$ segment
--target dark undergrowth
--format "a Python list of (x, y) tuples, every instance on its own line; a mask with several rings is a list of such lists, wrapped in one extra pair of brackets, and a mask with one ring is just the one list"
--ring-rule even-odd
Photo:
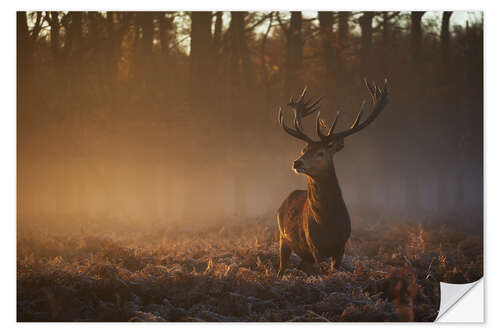
[(96, 231), (50, 232), (47, 228), (20, 223), (18, 231), (17, 286), (17, 321), (388, 321), (433, 321), (437, 315), (439, 307), (439, 282), (464, 283), (478, 280), (483, 274), (483, 242), (481, 233), (460, 232), (454, 227), (431, 224), (397, 224), (380, 222), (371, 225), (363, 224), (354, 225), (341, 269), (333, 270), (328, 260), (321, 263), (322, 274), (309, 276), (297, 269), (299, 258), (292, 254), (290, 268), (281, 280), (276, 278), (279, 259), (277, 226), (269, 219), (244, 224), (215, 226), (188, 231), (181, 228), (160, 228), (146, 232), (123, 231), (103, 234)]

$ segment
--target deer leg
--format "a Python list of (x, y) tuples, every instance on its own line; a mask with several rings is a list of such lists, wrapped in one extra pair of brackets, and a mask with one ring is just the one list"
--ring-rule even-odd
[(339, 269), (341, 265), (344, 253), (344, 248), (342, 248), (339, 252), (334, 258), (335, 261), (334, 266), (335, 269)]
[(302, 259), (301, 263), (300, 263), (298, 268), (306, 273), (306, 274), (311, 275), (314, 271), (313, 267), (313, 263), (311, 261), (304, 259)]
[(291, 253), (291, 250), (282, 237), (280, 237), (280, 267), (277, 275), (280, 279), (283, 276), (284, 272), (287, 267), (289, 258)]

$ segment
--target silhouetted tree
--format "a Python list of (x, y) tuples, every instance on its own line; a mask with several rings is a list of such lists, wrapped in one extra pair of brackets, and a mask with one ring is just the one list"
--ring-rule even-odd
[[(327, 85), (326, 90), (331, 94), (334, 90), (333, 88), (334, 84), (333, 84), (338, 65), (338, 56), (336, 51), (336, 47), (334, 38), (333, 27), (334, 21), (333, 12), (329, 11), (325, 12), (318, 12), (320, 39), (321, 37), (322, 46), (323, 62), (325, 66), (326, 72), (326, 81)], [(338, 96), (332, 96), (335, 98)]]
[(382, 19), (381, 23), (382, 33), (382, 43), (384, 47), (389, 47), (390, 44), (392, 40), (393, 22), (394, 18), (396, 18), (399, 16), (400, 12), (386, 12), (386, 11), (381, 13)]
[[(71, 68), (79, 72), (80, 67), (83, 54), (83, 45), (82, 41), (83, 35), (82, 22), (83, 12), (70, 12), (66, 15), (65, 15), (62, 21), (67, 35), (64, 45), (64, 59), (67, 63), (72, 65)], [(73, 62), (67, 62), (71, 60)]]
[(294, 91), (303, 85), (302, 80), (300, 76), (300, 72), (302, 68), (303, 53), (302, 30), (302, 12), (293, 11), (291, 14), (290, 22), (289, 26), (284, 24), (281, 19), (278, 12), (277, 17), (278, 21), (284, 33), (286, 41), (285, 69), (284, 92), (285, 96), (289, 96)]
[[(50, 36), (51, 48), (53, 57), (56, 64), (60, 61), (60, 24), (59, 13), (56, 11), (52, 11), (50, 12), (46, 12), (45, 16), (50, 26)], [(56, 69), (60, 66), (55, 66)]]
[(261, 75), (261, 82), (264, 87), (265, 101), (268, 102), (271, 96), (271, 85), (268, 68), (269, 66), (266, 56), (266, 47), (269, 37), (271, 30), (273, 26), (274, 13), (269, 14), (269, 23), (262, 37), (261, 44), (260, 55)]
[(216, 17), (214, 29), (214, 35), (213, 40), (215, 57), (215, 61), (218, 67), (220, 63), (220, 56), (222, 48), (222, 38), (223, 34), (222, 30), (223, 26), (223, 12), (221, 11), (217, 11), (215, 15)]
[[(104, 19), (101, 12), (93, 11), (89, 11), (87, 14), (87, 33), (86, 37), (88, 45), (88, 48), (93, 50), (94, 52), (100, 48), (100, 43), (103, 38), (103, 30), (101, 26), (104, 21)], [(52, 26), (51, 29), (52, 31)], [(57, 16), (57, 12), (56, 13)]]
[(450, 65), (449, 63), (450, 59), (450, 30), (449, 32), (450, 19), (452, 15), (453, 11), (444, 11), (443, 13), (441, 25), (441, 46), (442, 58), (443, 64), (442, 62), (444, 76), (447, 77), (449, 73), (449, 69)]
[(161, 51), (164, 62), (169, 62), (170, 45), (172, 38), (171, 34), (174, 27), (173, 20), (174, 16), (167, 16), (168, 14), (164, 12), (160, 12), (158, 15), (159, 25), (159, 36), (161, 47)]
[(106, 17), (107, 37), (105, 53), (106, 53), (108, 80), (107, 80), (109, 84), (113, 84), (117, 78), (118, 68), (121, 56), (121, 49), (124, 36), (130, 28), (130, 23), (133, 15), (129, 12), (106, 12)]
[(30, 56), (33, 52), (33, 45), (31, 42), (27, 24), (27, 16), (26, 12), (18, 11), (16, 15), (17, 25), (17, 54), (18, 58), (17, 65), (17, 73), (18, 77), (24, 76), (23, 69), (26, 73), (26, 71), (31, 68), (32, 55)]
[(196, 106), (201, 106), (209, 101), (212, 75), (212, 63), (213, 59), (212, 52), (212, 34), (211, 30), (212, 24), (212, 12), (191, 12), (191, 19), (190, 74), (190, 91), (192, 95), (191, 101), (192, 111), (200, 110)]
[(393, 55), (393, 51), (397, 46), (397, 39), (395, 35), (398, 27), (396, 22), (398, 22), (400, 16), (400, 12), (391, 12), (383, 11), (385, 12), (378, 13), (377, 17), (381, 19), (373, 31), (380, 31), (382, 35), (380, 46), (387, 55), (385, 56), (383, 61), (379, 61), (375, 69), (378, 70), (374, 75), (381, 75), (386, 78), (391, 72), (391, 70), (394, 66), (391, 60)]
[(347, 11), (343, 11), (338, 13), (338, 34), (339, 48), (343, 49), (344, 48), (346, 47), (349, 33), (349, 19), (352, 13)]
[[(231, 12), (231, 20), (229, 29), (230, 43), (231, 85), (231, 94), (233, 99), (241, 99), (243, 95), (241, 95), (243, 87), (245, 87), (249, 90), (255, 87), (255, 80), (254, 73), (250, 59), (250, 56), (246, 40), (245, 29), (245, 20), (246, 12)], [(235, 96), (235, 94), (240, 94), (239, 96)]]
[(16, 13), (17, 25), (17, 44), (18, 64), (17, 69), (20, 76), (28, 75), (31, 73), (33, 66), (33, 59), (36, 43), (38, 39), (42, 25), (42, 12), (38, 12), (34, 13), (35, 17), (33, 28), (29, 31), (27, 17), (27, 13), (21, 11)]
[(242, 45), (244, 37), (244, 12), (231, 12), (231, 20), (229, 29), (230, 37), (230, 46), (231, 44), (230, 53), (231, 75), (231, 100), (233, 105), (239, 100), (239, 96), (238, 96), (241, 92), (241, 85), (245, 83), (242, 80), (241, 70), (242, 52), (243, 52)]
[[(52, 12), (17, 12), (18, 100), (18, 146), (20, 159), (38, 154), (47, 160), (41, 165), (60, 178), (47, 193), (56, 197), (58, 209), (72, 211), (84, 197), (94, 206), (118, 205), (118, 199), (112, 198), (114, 186), (124, 180), (123, 188), (137, 205), (136, 210), (156, 210), (159, 204), (155, 191), (147, 192), (149, 188), (162, 188), (155, 181), (161, 172), (171, 172), (171, 179), (186, 177), (181, 192), (160, 196), (174, 201), (167, 204), (174, 208), (185, 202), (185, 218), (200, 220), (210, 207), (222, 208), (214, 200), (213, 188), (232, 198), (229, 210), (245, 216), (247, 197), (260, 175), (280, 174), (261, 187), (288, 189), (293, 181), (283, 170), (289, 170), (282, 132), (276, 131), (276, 109), (306, 84), (311, 88), (311, 95), (321, 94), (316, 88), (323, 87), (328, 93), (326, 99), (338, 102), (340, 109), (351, 112), (359, 108), (360, 81), (357, 73), (379, 83), (386, 75), (392, 88), (391, 103), (373, 129), (358, 137), (354, 137), (342, 156), (348, 192), (357, 189), (361, 208), (372, 207), (378, 211), (380, 201), (372, 197), (386, 191), (386, 199), (403, 209), (404, 197), (409, 199), (404, 211), (416, 216), (425, 208), (428, 175), (438, 182), (437, 195), (445, 210), (460, 212), (470, 201), (467, 180), (482, 178), (482, 22), (451, 26), (448, 11), (441, 18), (440, 46), (435, 37), (423, 38), (428, 28), (440, 25), (437, 21), (423, 25), (421, 13), (403, 15), (398, 12), (319, 12), (317, 18), (303, 19), (301, 12), (294, 12), (286, 20), (276, 12), (167, 12), (150, 13), (128, 12)], [(99, 159), (102, 154), (111, 166), (118, 164), (126, 168), (118, 175), (85, 171), (86, 158), (75, 159), (75, 155)], [(92, 186), (83, 183), (84, 179), (99, 179), (107, 176), (113, 179)], [(55, 170), (52, 161), (80, 166), (70, 173), (62, 164)], [(166, 171), (154, 172), (147, 166), (160, 163)], [(22, 177), (35, 158), (20, 165)], [(415, 73), (417, 55), (425, 71)], [(349, 32), (353, 16), (361, 26)], [(325, 118), (333, 116), (334, 110), (325, 105)], [(338, 127), (346, 127), (347, 116), (341, 116)], [(362, 166), (368, 164), (373, 165), (373, 172), (368, 174)], [(226, 178), (220, 181), (212, 170), (216, 170)], [(426, 83), (424, 90), (418, 81), (424, 78)], [(285, 113), (285, 122), (290, 122), (290, 113)], [(447, 75), (443, 75), (444, 65), (449, 66)], [(192, 19), (191, 26), (185, 26), (188, 17)]]
[(142, 82), (141, 83), (144, 89), (148, 89), (149, 83), (152, 83), (153, 71), (153, 36), (155, 13), (151, 12), (138, 12), (137, 17), (138, 26), (140, 29), (140, 38), (139, 42), (140, 44), (137, 63), (138, 71), (137, 75)]
[(138, 21), (141, 31), (141, 37), (140, 42), (142, 53), (142, 55), (146, 58), (142, 61), (150, 63), (152, 54), (153, 44), (153, 29), (154, 13), (150, 12), (141, 12), (137, 14)]
[(412, 11), (411, 14), (411, 49), (412, 59), (416, 70), (419, 71), (421, 70), (422, 60), (421, 56), (422, 42), (422, 28), (421, 24), (422, 18), (425, 13), (424, 11)]
[(371, 65), (372, 39), (372, 31), (373, 33), (372, 25), (372, 21), (374, 16), (374, 12), (364, 12), (359, 19), (359, 22), (361, 30), (361, 38), (360, 61), (360, 73), (361, 77), (370, 77), (371, 72)]
[[(245, 81), (250, 79), (243, 74), (244, 68), (244, 53), (247, 52), (245, 38), (245, 12), (231, 12), (231, 20), (229, 29), (230, 41), (230, 66), (231, 78), (230, 82), (231, 100), (231, 109), (236, 110), (241, 110), (245, 108), (245, 103), (242, 99), (245, 94), (243, 90), (249, 83)], [(246, 204), (245, 191), (246, 183), (240, 172), (241, 167), (238, 163), (233, 166), (235, 170), (233, 178), (234, 211), (235, 215), (245, 216), (247, 214), (246, 209)], [(242, 137), (241, 132), (232, 130), (234, 140), (231, 141), (229, 149), (230, 158), (233, 160), (236, 153), (237, 153), (241, 143), (238, 139)], [(243, 117), (239, 112), (231, 112), (229, 118), (228, 128), (235, 128), (230, 125), (235, 124)]]
[[(189, 102), (191, 119), (195, 119), (203, 113), (211, 112), (213, 100), (213, 58), (212, 21), (212, 12), (206, 12), (196, 11), (190, 13), (191, 19), (191, 32), (189, 82), (189, 88), (190, 98)], [(189, 133), (190, 140), (188, 148), (185, 152), (185, 158), (195, 171), (196, 176), (185, 173), (184, 194), (184, 218), (189, 220), (200, 217), (200, 207), (208, 198), (205, 194), (206, 188), (200, 186), (201, 180), (201, 174), (200, 169), (203, 163), (209, 154), (209, 149), (203, 149), (200, 153), (200, 146), (202, 142), (205, 146), (209, 139), (208, 126), (202, 123), (195, 126), (188, 126), (185, 132)]]

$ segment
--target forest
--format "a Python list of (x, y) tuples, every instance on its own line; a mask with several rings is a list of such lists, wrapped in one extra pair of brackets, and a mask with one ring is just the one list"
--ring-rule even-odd
[[(433, 321), (439, 304), (438, 281), (470, 282), (482, 277), (483, 189), (483, 12), (362, 11), (148, 12), (101, 12), (31, 11), (17, 13), (17, 241), (18, 321), (317, 321)], [(380, 84), (387, 78), (391, 102), (371, 127), (345, 141), (346, 149), (336, 156), (339, 182), (354, 225), (343, 271), (310, 277), (294, 267), (282, 282), (274, 278), (278, 264), (276, 211), (284, 198), (294, 189), (305, 188), (305, 177), (294, 174), (290, 167), (304, 145), (284, 134), (278, 122), (278, 107), (284, 107), (286, 123), (291, 123), (291, 113), (285, 104), (307, 87), (310, 97), (321, 98), (321, 117), (330, 124), (340, 109), (339, 128), (348, 128), (368, 94), (363, 79)], [(312, 133), (313, 119), (304, 119), (305, 130)], [(66, 299), (79, 299), (69, 306)]]
[(385, 12), (381, 13), (321, 13), (306, 20), (301, 13), (147, 13), (105, 13), (19, 12), (18, 17), (18, 145), (21, 215), (51, 214), (103, 216), (112, 210), (123, 212), (122, 219), (197, 219), (196, 214), (221, 217), (265, 213), (275, 209), (278, 200), (301, 182), (291, 172), (289, 166), (299, 150), (300, 144), (282, 134), (276, 119), (278, 109), (307, 85), (312, 96), (323, 96), (322, 113), (330, 122), (338, 109), (343, 111), (339, 126), (348, 126), (366, 95), (363, 77), (381, 83), (384, 78), (389, 78), (392, 101), (388, 110), (372, 129), (353, 139), (338, 162), (346, 199), (357, 209), (414, 218), (438, 215), (482, 217), (482, 22), (450, 27), (450, 13), (442, 16), (442, 21), (421, 22), (426, 13)]

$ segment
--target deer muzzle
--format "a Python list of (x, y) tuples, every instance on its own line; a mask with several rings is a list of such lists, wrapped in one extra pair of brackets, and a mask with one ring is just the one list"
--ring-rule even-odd
[(296, 160), (295, 160), (292, 167), (295, 172), (297, 173), (304, 172), (305, 170), (305, 165), (303, 161), (304, 160), (298, 159)]

